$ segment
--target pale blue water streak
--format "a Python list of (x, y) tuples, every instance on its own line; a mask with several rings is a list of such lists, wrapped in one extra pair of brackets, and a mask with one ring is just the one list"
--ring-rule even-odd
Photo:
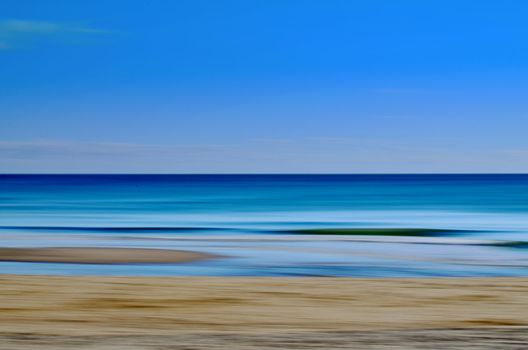
[[(528, 175), (59, 175), (0, 175), (0, 247), (71, 246), (140, 247), (197, 250), (221, 254), (226, 258), (190, 264), (148, 265), (95, 265), (16, 263), (0, 262), (2, 273), (87, 274), (104, 275), (204, 275), (335, 276), (507, 276), (528, 275), (528, 249), (494, 246), (503, 241), (528, 241)], [(451, 229), (465, 231), (454, 236), (436, 237), (430, 239), (387, 237), (327, 237), (285, 234), (289, 229), (338, 228), (369, 228), (386, 227)]]

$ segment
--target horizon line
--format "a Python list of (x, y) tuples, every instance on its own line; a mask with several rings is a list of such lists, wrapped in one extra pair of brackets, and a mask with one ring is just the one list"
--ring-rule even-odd
[(97, 176), (98, 175), (106, 176), (113, 175), (153, 175), (160, 176), (158, 175), (177, 176), (198, 176), (203, 175), (208, 176), (212, 175), (217, 176), (225, 176), (238, 175), (249, 176), (270, 175), (285, 176), (292, 175), (292, 176), (299, 175), (359, 175), (357, 176), (366, 175), (528, 175), (528, 172), (524, 173), (518, 172), (505, 172), (503, 173), (497, 172), (430, 172), (388, 173), (310, 173), (279, 173), (281, 172), (273, 173), (132, 173), (128, 173), (122, 172), (124, 173), (0, 173), (0, 176), (6, 176), (19, 175), (23, 176), (40, 175), (56, 175), (60, 176), (62, 175), (73, 176), (78, 175), (82, 176), (91, 175)]

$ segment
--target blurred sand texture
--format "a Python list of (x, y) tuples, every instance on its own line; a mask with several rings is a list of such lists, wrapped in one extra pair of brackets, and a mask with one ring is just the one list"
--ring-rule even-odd
[(451, 328), (469, 328), (507, 326), (523, 327), (528, 325), (528, 278), (478, 278), (398, 279), (311, 278), (181, 277), (154, 278), (148, 277), (67, 277), (0, 275), (0, 332), (58, 335), (145, 334), (172, 334), (179, 332), (243, 332), (250, 333), (316, 331), (338, 331)]

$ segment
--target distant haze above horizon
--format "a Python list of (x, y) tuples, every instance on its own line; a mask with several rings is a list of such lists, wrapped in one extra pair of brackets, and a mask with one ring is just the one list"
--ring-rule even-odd
[(528, 173), (528, 6), (526, 1), (418, 0), (151, 0), (4, 0), (0, 2), (0, 173)]

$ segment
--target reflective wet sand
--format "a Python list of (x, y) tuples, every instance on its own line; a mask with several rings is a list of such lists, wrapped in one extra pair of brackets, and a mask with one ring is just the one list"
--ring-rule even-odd
[(56, 247), (54, 248), (0, 248), (0, 261), (19, 262), (64, 263), (87, 264), (142, 264), (157, 263), (155, 264), (189, 262), (214, 258), (217, 256), (199, 252), (162, 249), (128, 248), (74, 247)]

